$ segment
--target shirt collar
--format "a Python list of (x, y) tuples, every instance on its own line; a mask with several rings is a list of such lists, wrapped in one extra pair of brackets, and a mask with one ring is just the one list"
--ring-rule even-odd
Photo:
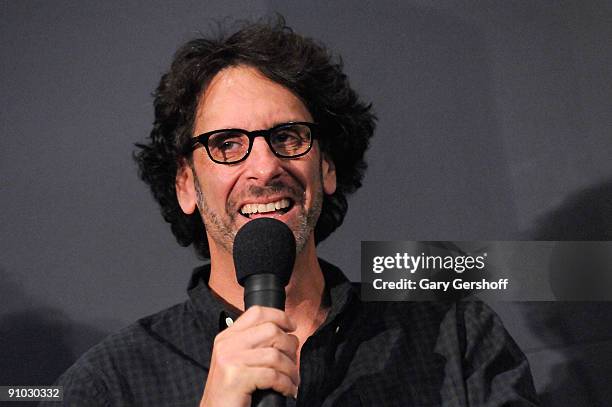
[(210, 264), (208, 263), (194, 269), (188, 285), (187, 291), (194, 309), (199, 316), (198, 321), (207, 337), (212, 341), (214, 337), (220, 330), (220, 321), (228, 306), (208, 287), (208, 283), (210, 275)]
[[(206, 264), (194, 269), (188, 287), (188, 294), (195, 309), (200, 316), (199, 320), (205, 333), (212, 338), (225, 327), (224, 320), (228, 316), (234, 319), (238, 317), (237, 312), (212, 292), (208, 286), (210, 274), (210, 264)], [(325, 281), (325, 293), (330, 309), (326, 320), (319, 329), (323, 329), (338, 317), (352, 299), (356, 298), (358, 293), (339, 268), (319, 258), (319, 262)]]

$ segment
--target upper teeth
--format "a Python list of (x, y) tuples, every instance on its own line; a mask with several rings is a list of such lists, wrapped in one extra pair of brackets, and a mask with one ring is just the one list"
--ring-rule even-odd
[(290, 203), (289, 199), (281, 199), (281, 200), (269, 203), (260, 203), (246, 204), (239, 210), (242, 214), (265, 213), (274, 211), (289, 207)]

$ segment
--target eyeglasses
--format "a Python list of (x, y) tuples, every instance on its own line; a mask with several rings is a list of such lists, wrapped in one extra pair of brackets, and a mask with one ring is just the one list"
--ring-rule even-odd
[(241, 129), (223, 129), (207, 132), (193, 138), (193, 142), (189, 151), (195, 150), (199, 145), (203, 145), (212, 161), (221, 164), (232, 164), (240, 162), (246, 159), (251, 151), (255, 137), (263, 136), (271, 150), (279, 158), (296, 158), (307, 154), (311, 149), (313, 139), (317, 137), (316, 132), (317, 124), (307, 122), (290, 122), (277, 125), (267, 130), (261, 130), (249, 131)]

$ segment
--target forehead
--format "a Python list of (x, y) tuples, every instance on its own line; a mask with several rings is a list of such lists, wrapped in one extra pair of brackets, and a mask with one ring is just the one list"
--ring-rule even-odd
[(215, 76), (200, 97), (198, 104), (194, 126), (194, 133), (199, 134), (216, 129), (227, 128), (242, 128), (248, 130), (255, 130), (268, 128), (280, 123), (292, 121), (312, 121), (312, 117), (303, 102), (287, 88), (269, 79), (256, 69), (248, 66), (237, 66), (224, 69)]

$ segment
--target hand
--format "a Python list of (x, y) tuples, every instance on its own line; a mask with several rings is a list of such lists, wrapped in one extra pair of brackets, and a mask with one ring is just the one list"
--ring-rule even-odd
[(288, 397), (296, 397), (299, 381), (299, 374), (297, 362), (298, 337), (289, 333), (297, 328), (283, 311), (267, 307), (253, 306), (237, 319), (234, 324), (217, 335), (214, 342), (210, 367), (200, 407), (232, 406), (249, 407), (251, 403), (251, 396), (254, 391), (260, 389), (271, 389)]

